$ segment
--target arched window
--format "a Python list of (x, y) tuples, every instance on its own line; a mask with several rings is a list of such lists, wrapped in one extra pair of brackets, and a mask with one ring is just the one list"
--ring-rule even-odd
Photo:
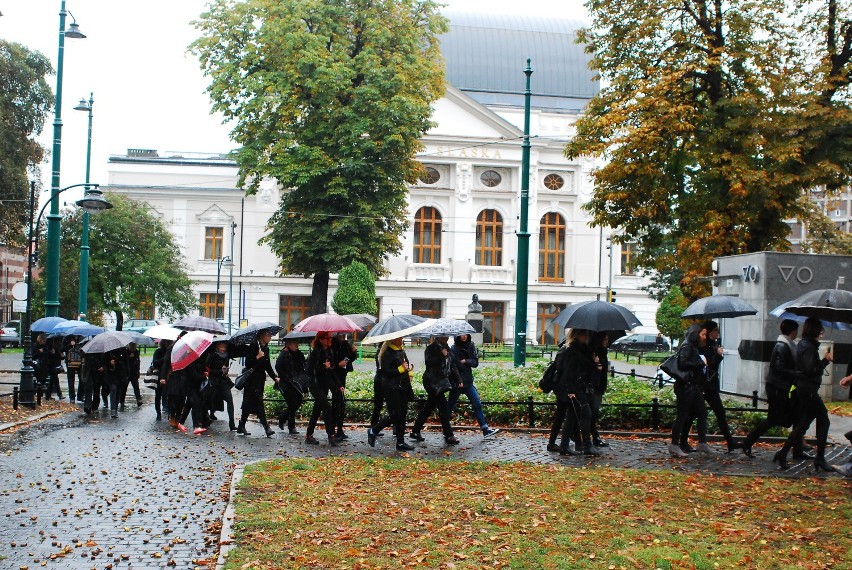
[(502, 266), (502, 251), (503, 219), (500, 213), (495, 210), (488, 209), (481, 211), (477, 218), (476, 233), (476, 257), (475, 264), (483, 266)]
[(565, 224), (564, 219), (559, 213), (549, 212), (542, 217), (540, 223), (539, 252), (539, 281), (564, 282), (565, 246)]
[(414, 240), (413, 263), (437, 264), (441, 263), (441, 242), (442, 220), (440, 213), (434, 207), (422, 207), (416, 212), (414, 223)]

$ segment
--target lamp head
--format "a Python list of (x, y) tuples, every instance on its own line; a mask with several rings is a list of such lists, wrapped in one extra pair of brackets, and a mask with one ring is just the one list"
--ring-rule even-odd
[(82, 33), (76, 21), (70, 24), (64, 35), (66, 38), (83, 39), (87, 37), (86, 35)]
[(91, 187), (87, 187), (83, 198), (77, 201), (76, 205), (85, 211), (91, 214), (100, 212), (111, 208), (114, 206), (103, 197), (103, 192), (99, 190), (98, 185), (92, 185)]
[(85, 98), (81, 98), (80, 103), (79, 101), (78, 105), (73, 108), (74, 110), (83, 111), (88, 111), (92, 110)]

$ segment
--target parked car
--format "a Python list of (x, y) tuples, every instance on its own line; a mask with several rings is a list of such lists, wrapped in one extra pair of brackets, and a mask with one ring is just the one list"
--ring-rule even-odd
[(236, 332), (239, 328), (238, 323), (232, 322), (229, 329), (228, 319), (216, 319), (226, 331), (226, 334), (232, 334)]
[(0, 346), (5, 347), (11, 346), (14, 347), (20, 346), (21, 342), (20, 329), (20, 321), (14, 320), (15, 321), (10, 321), (4, 324), (0, 330)]
[(156, 320), (148, 319), (132, 319), (125, 321), (122, 330), (127, 331), (142, 333), (146, 330), (155, 326), (158, 324)]
[(666, 338), (661, 335), (649, 334), (635, 333), (620, 338), (611, 343), (610, 350), (621, 352), (665, 352), (670, 350), (670, 344)]

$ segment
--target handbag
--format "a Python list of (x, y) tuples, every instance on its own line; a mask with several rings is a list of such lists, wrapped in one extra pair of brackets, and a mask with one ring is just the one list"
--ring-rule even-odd
[(252, 368), (244, 367), (240, 374), (236, 377), (234, 387), (239, 390), (242, 390), (252, 374), (253, 370)]
[(448, 392), (453, 388), (448, 377), (442, 374), (438, 375), (428, 370), (423, 374), (423, 385), (428, 395), (438, 395)]
[(691, 375), (691, 371), (685, 371), (679, 367), (678, 358), (681, 349), (679, 348), (677, 352), (667, 358), (660, 364), (659, 368), (668, 375), (677, 381), (688, 381)]

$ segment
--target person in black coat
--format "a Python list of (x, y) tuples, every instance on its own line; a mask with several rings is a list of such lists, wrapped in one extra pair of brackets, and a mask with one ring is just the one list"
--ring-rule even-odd
[(609, 444), (602, 440), (598, 431), (598, 426), (603, 398), (608, 386), (609, 364), (608, 355), (609, 333), (605, 331), (594, 332), (591, 339), (591, 349), (600, 367), (596, 366), (592, 384), (593, 392), (590, 407), (591, 412), (590, 429), (593, 446), (598, 447), (609, 447)]
[[(175, 428), (185, 432), (186, 430), (179, 421), (183, 410), (186, 399), (186, 395), (184, 390), (185, 374), (184, 370), (173, 370), (171, 363), (172, 352), (174, 348), (174, 342), (167, 349), (163, 361), (163, 365), (160, 370), (160, 379), (161, 385), (165, 388), (167, 396), (169, 419), (169, 425)], [(178, 335), (177, 340), (183, 337), (187, 332), (182, 330)]]
[(269, 353), (269, 343), (272, 337), (268, 330), (260, 332), (257, 336), (257, 341), (249, 345), (245, 359), (245, 367), (253, 370), (243, 389), (242, 413), (236, 433), (243, 435), (250, 435), (246, 430), (246, 424), (249, 414), (257, 415), (267, 437), (271, 437), (275, 433), (268, 425), (263, 401), (265, 380), (267, 375), (275, 381), (279, 381), (271, 364)]
[(495, 435), (499, 430), (488, 425), (482, 408), (481, 399), (474, 383), (473, 369), (478, 367), (478, 351), (469, 334), (462, 334), (454, 338), (454, 343), (450, 350), (462, 381), (462, 387), (454, 386), (449, 395), (448, 404), (451, 417), (454, 412), (459, 398), (462, 393), (466, 395), (484, 437)]
[(787, 469), (787, 455), (790, 449), (800, 441), (813, 421), (816, 420), (817, 453), (814, 462), (815, 470), (835, 471), (825, 460), (825, 451), (830, 422), (827, 410), (819, 394), (819, 390), (825, 368), (833, 361), (833, 354), (828, 350), (823, 358), (819, 357), (819, 341), (823, 332), (823, 326), (817, 318), (808, 318), (802, 328), (802, 337), (798, 344), (795, 359), (797, 372), (795, 390), (798, 403), (798, 411), (795, 425), (781, 450), (775, 454), (773, 460), (783, 469)]
[(83, 398), (79, 390), (76, 389), (77, 379), (80, 373), (80, 369), (82, 361), (82, 353), (80, 349), (80, 343), (81, 337), (73, 335), (67, 336), (63, 346), (65, 357), (65, 361), (69, 400), (72, 404), (75, 400), (82, 402)]
[(139, 349), (135, 343), (130, 343), (127, 347), (125, 358), (127, 373), (126, 380), (121, 384), (119, 395), (119, 406), (121, 411), (124, 411), (127, 390), (130, 385), (133, 386), (137, 407), (141, 407), (142, 401), (139, 383), (139, 379), (141, 372), (141, 359)]
[(59, 375), (62, 370), (62, 363), (64, 356), (61, 345), (62, 341), (62, 337), (55, 337), (47, 340), (46, 347), (48, 368), (47, 373), (47, 382), (48, 382), (45, 399), (50, 400), (53, 392), (55, 391), (59, 400), (63, 398), (59, 379)]
[(219, 341), (214, 343), (213, 348), (209, 353), (206, 360), (206, 365), (209, 371), (208, 378), (210, 382), (208, 404), (220, 410), (219, 404), (224, 402), (229, 421), (229, 428), (232, 432), (236, 430), (234, 403), (231, 389), (235, 386), (228, 374), (230, 366), (230, 356), (228, 352), (228, 345), (226, 341)]
[(112, 418), (118, 418), (118, 397), (121, 386), (126, 381), (127, 375), (126, 365), (124, 356), (125, 351), (123, 348), (108, 352), (104, 355), (103, 366), (104, 384), (108, 387), (109, 393), (109, 405)]
[(310, 389), (314, 399), (314, 405), (307, 425), (305, 442), (309, 444), (319, 444), (318, 440), (313, 435), (318, 419), (322, 416), (328, 438), (329, 445), (337, 447), (342, 438), (335, 438), (334, 431), (334, 416), (328, 398), (329, 391), (340, 391), (344, 388), (339, 384), (339, 379), (335, 371), (335, 354), (331, 347), (332, 343), (331, 333), (325, 332), (318, 332), (312, 343), (312, 349), (306, 362), (306, 371), (312, 380)]
[(170, 355), (170, 349), (173, 342), (167, 339), (161, 339), (158, 346), (153, 355), (150, 373), (157, 377), (157, 382), (155, 385), (155, 397), (154, 404), (156, 415), (156, 421), (162, 420), (162, 410), (166, 410), (167, 416), (169, 412), (166, 385), (166, 375), (164, 369), (170, 368), (170, 364), (166, 364), (166, 357)]
[(304, 391), (305, 387), (303, 379), (306, 375), (306, 359), (304, 355), (299, 349), (297, 339), (287, 339), (284, 348), (279, 354), (275, 364), (275, 369), (280, 380), (277, 385), (285, 400), (286, 407), (279, 417), (279, 428), (283, 431), (286, 422), (290, 436), (300, 433), (296, 430), (296, 417), (304, 399)]
[(707, 443), (707, 411), (704, 400), (704, 387), (707, 381), (707, 361), (700, 351), (707, 345), (708, 331), (704, 325), (693, 325), (687, 332), (686, 337), (677, 354), (678, 367), (687, 375), (683, 378), (676, 379), (674, 389), (676, 400), (676, 417), (672, 430), (672, 436), (669, 452), (674, 457), (686, 457), (687, 453), (680, 448), (681, 435), (684, 430), (688, 431), (692, 418), (697, 418), (698, 451), (705, 454), (712, 454), (712, 450)]
[[(791, 389), (796, 383), (797, 375), (794, 351), (796, 350), (795, 340), (798, 334), (799, 324), (791, 319), (784, 319), (780, 325), (780, 333), (773, 349), (766, 378), (766, 393), (768, 404), (767, 417), (749, 432), (743, 443), (743, 453), (750, 457), (754, 457), (752, 447), (766, 431), (775, 426), (784, 427), (790, 427), (795, 421), (795, 402), (791, 395)], [(811, 456), (806, 456), (802, 448), (803, 444), (801, 440), (793, 446), (794, 458), (805, 459), (815, 459)]]
[(411, 381), (413, 374), (413, 366), (408, 359), (404, 349), (403, 337), (384, 342), (377, 355), (382, 393), (387, 407), (388, 415), (380, 419), (368, 429), (368, 444), (374, 448), (377, 435), (385, 428), (393, 425), (396, 438), (396, 449), (400, 451), (410, 451), (415, 448), (404, 441), (406, 417), (408, 410), (408, 403), (413, 397), (413, 391)]
[(453, 387), (461, 388), (463, 383), (456, 367), (448, 345), (448, 337), (440, 336), (434, 338), (424, 351), (425, 369), (423, 376), (423, 385), (427, 393), (427, 399), (415, 420), (409, 437), (420, 442), (426, 440), (420, 433), (428, 417), (437, 409), (446, 445), (455, 445), (460, 442), (454, 435), (450, 420), (450, 412), (446, 395)]
[(347, 340), (345, 334), (337, 334), (332, 341), (332, 350), (334, 354), (335, 371), (339, 388), (332, 392), (332, 413), (334, 418), (335, 438), (341, 440), (349, 438), (343, 430), (343, 424), (345, 417), (345, 388), (347, 375), (354, 370), (353, 363), (358, 357), (358, 351), (351, 342)]
[[(591, 409), (590, 405), (593, 394), (593, 382), (601, 367), (589, 345), (590, 332), (582, 329), (571, 329), (568, 336), (568, 346), (562, 358), (563, 364), (559, 371), (555, 391), (558, 400), (565, 402), (565, 418), (560, 445), (560, 455), (573, 455), (580, 454), (594, 456), (601, 454), (592, 447), (591, 432)], [(582, 450), (570, 451), (569, 442), (578, 430), (581, 438), (577, 445), (582, 445)]]

